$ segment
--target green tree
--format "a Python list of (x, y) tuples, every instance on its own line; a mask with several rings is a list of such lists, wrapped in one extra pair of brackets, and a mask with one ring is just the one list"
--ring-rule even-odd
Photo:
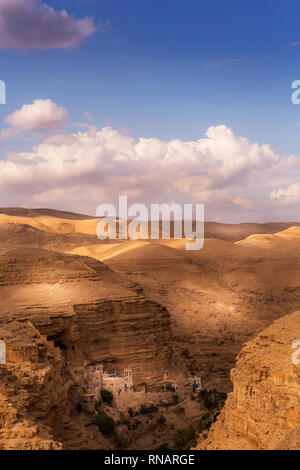
[(195, 430), (191, 428), (186, 428), (188, 429), (179, 429), (175, 432), (173, 440), (173, 444), (174, 450), (189, 450), (191, 447), (195, 447), (197, 443), (197, 437), (196, 432)]
[(101, 397), (103, 402), (107, 403), (111, 406), (113, 398), (113, 394), (109, 390), (103, 389), (101, 391)]
[(96, 414), (96, 418), (95, 422), (98, 427), (100, 431), (103, 435), (110, 435), (114, 433), (115, 427), (115, 421), (102, 410), (99, 410), (97, 416)]
[(157, 419), (157, 423), (160, 425), (164, 426), (166, 422), (166, 419), (164, 415), (162, 415)]

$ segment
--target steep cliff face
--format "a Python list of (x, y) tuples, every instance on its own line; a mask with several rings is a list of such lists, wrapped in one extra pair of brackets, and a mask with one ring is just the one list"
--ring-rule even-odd
[(146, 299), (137, 291), (137, 287), (109, 269), (104, 264), (89, 258), (61, 254), (41, 249), (19, 248), (10, 249), (6, 247), (0, 251), (0, 340), (4, 340), (7, 348), (7, 365), (1, 367), (0, 396), (1, 409), (0, 416), (0, 449), (38, 449), (80, 448), (93, 449), (110, 448), (111, 444), (105, 440), (96, 427), (85, 421), (77, 414), (78, 396), (72, 373), (73, 367), (84, 367), (85, 361), (100, 362), (120, 372), (127, 365), (131, 366), (136, 384), (145, 380), (151, 389), (159, 385), (170, 358), (170, 341), (169, 314), (161, 305)]
[(77, 321), (82, 351), (85, 358), (91, 361), (102, 362), (109, 368), (121, 370), (128, 365), (132, 368), (135, 385), (145, 381), (150, 389), (161, 384), (163, 375), (169, 362), (171, 352), (170, 345), (169, 315), (166, 309), (156, 303), (137, 296), (132, 298), (110, 301), (106, 300), (89, 304), (74, 305), (74, 309), (77, 315)]
[(212, 427), (207, 438), (199, 440), (198, 449), (299, 449), (300, 445), (300, 365), (293, 364), (292, 353), (296, 351), (291, 347), (294, 341), (300, 340), (300, 310), (276, 321), (253, 340), (246, 344), (238, 357), (236, 368), (231, 371), (231, 377), (234, 389), (229, 395), (224, 408), (216, 423)]
[(13, 321), (0, 328), (0, 336), (4, 339), (6, 346), (6, 365), (0, 366), (0, 450), (59, 450), (65, 448), (94, 449), (109, 448), (110, 444), (103, 437), (94, 426), (86, 427), (76, 411), (76, 402), (73, 392), (74, 386), (70, 372), (71, 368), (67, 366), (59, 348), (55, 348), (30, 322), (19, 322)]

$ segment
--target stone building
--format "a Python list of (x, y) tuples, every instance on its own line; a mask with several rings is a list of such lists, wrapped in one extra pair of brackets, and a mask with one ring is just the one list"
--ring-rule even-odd
[(129, 390), (132, 390), (133, 388), (133, 380), (132, 371), (130, 367), (126, 367), (128, 368), (125, 368), (124, 372), (125, 388)]
[(188, 378), (189, 382), (194, 390), (201, 390), (202, 386), (202, 384), (201, 377), (197, 376), (191, 376), (189, 377)]
[(166, 370), (163, 377), (163, 388), (165, 392), (169, 392), (176, 393), (179, 399), (183, 399), (186, 395), (188, 392), (188, 383), (186, 378), (179, 370), (170, 372)]
[(172, 375), (166, 370), (163, 377), (163, 386), (165, 391), (177, 391), (178, 387), (178, 378), (176, 375)]
[(119, 410), (138, 409), (143, 405), (149, 405), (170, 400), (175, 394), (182, 400), (189, 391), (189, 387), (194, 384), (196, 387), (201, 386), (201, 379), (198, 377), (193, 377), (194, 382), (188, 379), (179, 371), (172, 373), (166, 371), (163, 377), (163, 390), (155, 392), (147, 392), (145, 387), (135, 388), (133, 384), (133, 375), (130, 367), (125, 368), (122, 375), (115, 372), (106, 371), (102, 364), (98, 365), (89, 365), (85, 364), (85, 376), (84, 380), (85, 386), (82, 399), (85, 408), (91, 412), (95, 411), (95, 405), (101, 398), (101, 390), (109, 390), (113, 395), (114, 399), (113, 403)]
[(166, 370), (163, 377), (163, 387), (165, 391), (171, 391), (175, 392), (179, 395), (184, 394), (186, 389), (190, 387), (194, 390), (201, 389), (202, 386), (201, 381), (201, 377), (197, 376), (191, 376), (187, 378), (179, 371), (170, 372)]

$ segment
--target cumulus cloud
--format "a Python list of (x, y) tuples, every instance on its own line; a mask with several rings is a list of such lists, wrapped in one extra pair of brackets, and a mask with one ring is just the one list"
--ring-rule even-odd
[(253, 203), (243, 195), (243, 188), (247, 186), (249, 179), (259, 173), (269, 171), (281, 161), (281, 157), (267, 145), (260, 145), (243, 137), (238, 137), (225, 125), (208, 128), (204, 137), (194, 141), (184, 141), (177, 139), (168, 141), (152, 138), (141, 138), (137, 140), (126, 134), (108, 127), (98, 130), (93, 125), (82, 131), (66, 135), (52, 135), (33, 148), (31, 152), (19, 152), (9, 154), (6, 160), (0, 161), (0, 187), (15, 198), (20, 198), (28, 205), (48, 205), (62, 207), (72, 208), (93, 213), (97, 205), (103, 202), (114, 202), (120, 194), (127, 194), (132, 201), (148, 203), (174, 200), (180, 202), (204, 202), (212, 207), (217, 203), (219, 209), (227, 207), (232, 211), (251, 209)]
[(299, 183), (295, 183), (290, 185), (286, 188), (280, 188), (271, 192), (270, 197), (271, 200), (276, 200), (280, 202), (285, 205), (292, 205), (300, 202), (300, 185)]
[(238, 196), (237, 197), (233, 199), (233, 203), (237, 205), (242, 207), (243, 209), (248, 210), (252, 208), (253, 206), (253, 202), (245, 198)]
[[(5, 121), (13, 127), (24, 131), (31, 130), (57, 130), (67, 125), (69, 116), (65, 108), (57, 106), (58, 105), (49, 99), (43, 100), (39, 100), (35, 100), (32, 104), (24, 105), (18, 110), (6, 117)], [(8, 135), (9, 131), (7, 131)]]
[(25, 49), (30, 48), (49, 49), (53, 49), (57, 48), (62, 49), (73, 47), (78, 45), (86, 38), (90, 36), (98, 30), (93, 19), (89, 17), (77, 19), (70, 15), (64, 10), (60, 11), (56, 11), (45, 3), (40, 0), (0, 0), (0, 48), (20, 48)]

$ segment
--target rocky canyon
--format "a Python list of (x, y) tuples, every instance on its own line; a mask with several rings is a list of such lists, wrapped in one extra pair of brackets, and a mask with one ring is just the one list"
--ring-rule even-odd
[[(199, 449), (299, 449), (300, 409), (299, 368), (291, 360), (293, 341), (300, 340), (300, 278), (300, 224), (247, 224), (229, 225), (206, 222), (205, 245), (201, 251), (191, 252), (184, 250), (184, 240), (150, 240), (99, 241), (95, 235), (97, 219), (77, 214), (49, 210), (1, 209), (0, 214), (0, 338), (6, 345), (6, 363), (0, 366), (0, 449), (147, 449), (172, 448), (177, 429), (192, 429), (197, 437)], [(86, 408), (83, 398), (91, 386), (87, 380), (88, 366), (100, 365), (121, 378), (125, 368), (130, 367), (139, 405), (119, 409), (102, 401), (101, 410), (115, 422), (114, 433), (101, 432), (93, 410)], [(178, 378), (178, 389), (162, 393), (166, 370)], [(190, 377), (201, 377), (203, 394), (188, 387)], [(207, 406), (207, 397), (222, 397), (214, 407)], [(181, 397), (180, 384), (185, 390)]]

